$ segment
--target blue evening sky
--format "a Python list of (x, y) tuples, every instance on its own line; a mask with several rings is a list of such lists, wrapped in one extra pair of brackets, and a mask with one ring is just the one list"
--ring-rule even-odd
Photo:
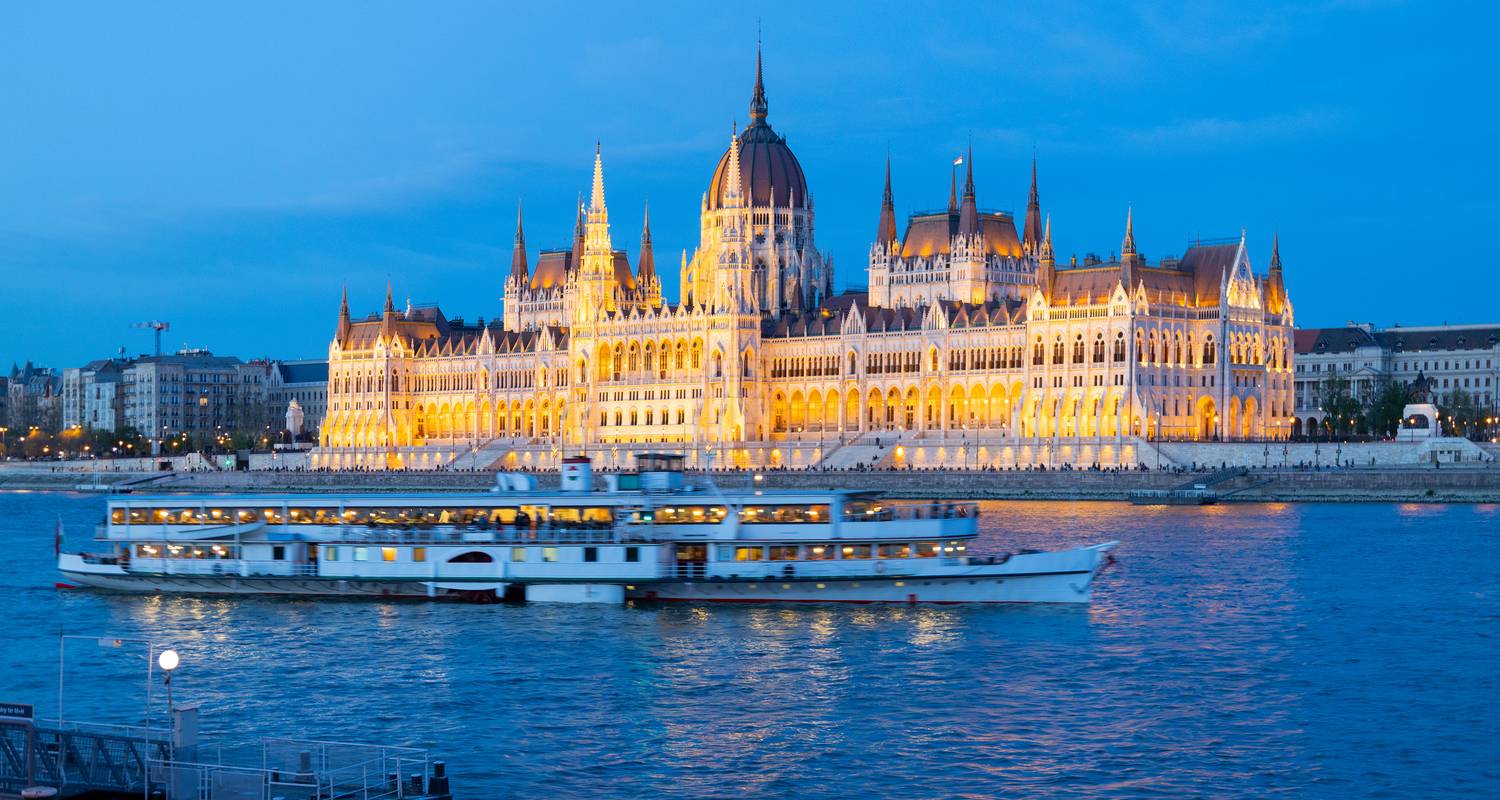
[(1137, 240), (1148, 259), (1181, 252), (1190, 239), (1247, 235), (1257, 270), (1264, 271), (1276, 228), (1299, 324), (1499, 322), (1491, 243), (1497, 212), (1496, 13), (1492, 4), (1333, 2), (1300, 4), (874, 3), (564, 4), (319, 2), (315, 3), (10, 3), (0, 14), (0, 261), (8, 317), (0, 358), (66, 367), (118, 351), (147, 352), (151, 336), (132, 322), (170, 320), (165, 342), (251, 358), (324, 356), (344, 282), (357, 315), (378, 309), (388, 277), (399, 301), (438, 301), (450, 316), (495, 318), (510, 256), (517, 199), (524, 199), (532, 264), (538, 248), (568, 246), (575, 198), (587, 192), (595, 139), (602, 140), (614, 241), (636, 255), (643, 205), (649, 198), (659, 272), (675, 297), (679, 251), (697, 244), (699, 200), (735, 121), (745, 122), (753, 77), (757, 16), (762, 20), (770, 120), (798, 154), (816, 199), (818, 245), (834, 255), (839, 285), (863, 285), (867, 249), (876, 227), (884, 155), (891, 152), (899, 213), (944, 203), (950, 163), (972, 134), (980, 205), (1023, 211), (1033, 148), (1060, 258), (1118, 250), (1127, 206), (1134, 206)]

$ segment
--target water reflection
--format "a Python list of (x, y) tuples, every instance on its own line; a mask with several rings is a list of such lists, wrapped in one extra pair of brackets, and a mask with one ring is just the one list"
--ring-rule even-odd
[[(583, 608), (116, 596), (51, 590), (49, 527), (60, 512), (70, 530), (84, 530), (98, 516), (99, 500), (10, 495), (0, 538), (16, 556), (0, 566), (0, 586), (10, 605), (0, 629), (9, 646), (0, 664), (0, 697), (47, 703), (55, 688), (56, 627), (174, 641), (184, 656), (173, 690), (204, 704), (205, 735), (231, 741), (261, 734), (380, 739), (433, 747), (451, 765), (466, 796), (837, 797), (862, 796), (1204, 796), (1286, 794), (1487, 795), (1500, 779), (1489, 756), (1500, 726), (1475, 698), (1500, 695), (1492, 669), (1500, 620), (1490, 607), (1500, 576), (1493, 521), (1497, 507), (1286, 505), (1138, 509), (1123, 504), (985, 503), (982, 546), (1000, 551), (1122, 541), (1118, 563), (1101, 578), (1091, 607), (792, 606)], [(123, 660), (69, 692), (69, 701), (130, 720), (139, 716), (137, 680)]]

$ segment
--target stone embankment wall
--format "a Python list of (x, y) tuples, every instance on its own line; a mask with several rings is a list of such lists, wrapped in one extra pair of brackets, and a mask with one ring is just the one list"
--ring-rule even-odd
[[(765, 486), (775, 488), (833, 488), (877, 490), (901, 498), (1103, 500), (1125, 500), (1134, 489), (1174, 489), (1206, 474), (1153, 471), (1096, 472), (1092, 471), (881, 471), (859, 472), (772, 471), (765, 473)], [(1500, 502), (1500, 465), (1479, 465), (1302, 470), (1256, 469), (1214, 487), (1226, 502), (1326, 501), (1331, 502)], [(289, 492), (422, 491), (486, 491), (495, 484), (493, 472), (181, 472), (137, 488), (143, 492)], [(45, 489), (69, 491), (94, 477), (82, 478), (76, 473), (54, 473), (0, 469), (0, 489)], [(721, 488), (750, 486), (750, 473), (726, 473), (715, 478)], [(537, 475), (540, 488), (556, 488), (556, 474)], [(117, 473), (104, 477), (123, 482), (141, 474)]]
[[(768, 473), (767, 486), (794, 488), (830, 487), (879, 490), (897, 498), (1125, 500), (1134, 489), (1174, 489), (1209, 473), (1053, 471), (1045, 472), (1003, 472), (967, 472)], [(1500, 502), (1500, 468), (1445, 467), (1401, 469), (1255, 470), (1214, 487), (1226, 502), (1326, 501), (1331, 502)], [(720, 486), (744, 485), (742, 479), (719, 479)]]

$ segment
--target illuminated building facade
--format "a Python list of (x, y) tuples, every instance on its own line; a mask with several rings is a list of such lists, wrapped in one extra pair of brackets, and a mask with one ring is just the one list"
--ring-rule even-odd
[(328, 408), (314, 467), (551, 467), (564, 455), (590, 454), (605, 464), (623, 463), (641, 444), (665, 444), (724, 466), (1006, 466), (1034, 464), (1134, 465), (1153, 439), (1228, 440), (1286, 437), (1292, 411), (1292, 312), (1275, 247), (1266, 276), (1254, 274), (1244, 239), (1196, 243), (1181, 258), (1149, 263), (1137, 250), (1129, 214), (1119, 257), (1056, 263), (1049, 220), (1042, 217), (1033, 164), (1031, 195), (1020, 231), (1009, 213), (979, 209), (969, 158), (961, 190), (954, 170), (946, 209), (915, 214), (898, 230), (889, 169), (869, 264), (869, 292), (832, 293), (832, 260), (814, 246), (814, 201), (800, 164), (770, 122), (758, 63), (748, 128), (734, 133), (701, 201), (699, 247), (680, 258), (680, 300), (663, 299), (647, 221), (636, 266), (613, 245), (601, 153), (596, 149), (590, 200), (578, 211), (572, 248), (540, 252), (533, 268), (519, 220), (500, 322), (449, 320), (435, 307), (397, 309), (389, 290), (382, 313), (355, 321), (344, 300), (329, 353)]

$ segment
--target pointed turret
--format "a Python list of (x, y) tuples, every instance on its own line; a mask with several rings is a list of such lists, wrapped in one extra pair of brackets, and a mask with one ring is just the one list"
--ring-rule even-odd
[(1041, 244), (1042, 230), (1042, 223), (1037, 182), (1036, 159), (1034, 155), (1032, 163), (1030, 191), (1023, 229), (1023, 251), (1029, 254), (1036, 255)]
[(966, 237), (977, 236), (980, 232), (977, 209), (977, 203), (972, 172), (972, 145), (966, 154), (966, 178), (964, 192), (959, 212), (959, 235)]
[(883, 246), (891, 246), (897, 243), (898, 238), (891, 180), (890, 159), (888, 155), (885, 171), (885, 183), (876, 241)]
[(510, 277), (523, 287), (529, 280), (529, 272), (522, 220), (522, 205), (518, 202), (517, 224), (514, 242), (513, 253)]
[(726, 181), (722, 207), (729, 208), (737, 208), (742, 206), (744, 202), (744, 196), (742, 180), (739, 138), (737, 127), (732, 130), (731, 144), (729, 151), (728, 175)]
[(950, 194), (948, 202), (948, 213), (953, 214), (958, 212), (958, 201), (956, 175), (956, 163), (950, 170)]
[(654, 259), (649, 222), (649, 205), (647, 205), (645, 214), (639, 259), (637, 269), (637, 279), (643, 286), (649, 280), (654, 281), (656, 277), (654, 267)]
[(1279, 231), (1273, 234), (1273, 244), (1266, 290), (1267, 296), (1267, 308), (1273, 313), (1280, 313), (1284, 310), (1286, 303), (1286, 295), (1283, 280), (1283, 271), (1281, 259), (1279, 253)]
[(602, 167), (602, 149), (600, 143), (596, 142), (596, 155), (594, 163), (591, 196), (589, 211), (590, 222), (594, 220), (595, 215), (605, 213), (604, 190), (604, 185)]
[(390, 281), (387, 282), (387, 291), (383, 311), (383, 315), (393, 315), (396, 313), (393, 301), (392, 287)]
[(751, 125), (763, 123), (767, 117), (768, 111), (768, 106), (763, 83), (762, 59), (760, 46), (758, 42), (757, 47), (757, 55), (756, 78), (750, 109)]
[(342, 343), (346, 341), (351, 328), (351, 322), (349, 306), (347, 296), (347, 284), (343, 287), (341, 303), (336, 330), (336, 340)]
[(1043, 238), (1039, 250), (1039, 254), (1040, 260), (1046, 263), (1050, 266), (1055, 265), (1055, 258), (1050, 225), (1050, 213), (1046, 218), (1044, 228)]
[(584, 206), (580, 196), (577, 202), (577, 206), (571, 264), (571, 269), (576, 270), (581, 267), (585, 243), (585, 217)]
[(1120, 260), (1121, 281), (1127, 291), (1131, 290), (1134, 282), (1135, 270), (1139, 263), (1139, 256), (1137, 252), (1133, 231), (1133, 209), (1128, 208), (1126, 230), (1122, 244)]

